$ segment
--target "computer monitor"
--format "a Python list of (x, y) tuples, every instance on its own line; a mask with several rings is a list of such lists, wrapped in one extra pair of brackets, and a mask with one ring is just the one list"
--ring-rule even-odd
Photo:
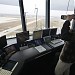
[(51, 36), (56, 35), (57, 29), (58, 28), (53, 28), (51, 29), (50, 30), (50, 34)]
[(42, 30), (37, 30), (39, 31), (33, 31), (33, 39), (40, 39), (42, 36)]
[(17, 42), (19, 44), (21, 44), (25, 42), (25, 41), (29, 39), (29, 31), (23, 31), (25, 32), (21, 32), (16, 34)]
[(0, 49), (1, 49), (7, 45), (7, 41), (6, 36), (5, 34), (4, 36), (0, 37)]
[(49, 36), (50, 32), (50, 29), (43, 29), (43, 32), (42, 37), (44, 37)]

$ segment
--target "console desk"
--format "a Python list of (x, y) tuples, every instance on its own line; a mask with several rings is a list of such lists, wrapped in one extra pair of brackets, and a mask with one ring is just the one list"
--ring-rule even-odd
[(52, 44), (51, 42), (51, 44), (53, 47), (48, 46), (47, 44), (43, 44), (38, 46), (38, 49), (41, 49), (41, 46), (44, 48), (43, 51), (37, 50), (37, 46), (35, 47), (30, 48), (20, 51), (17, 52), (11, 56), (9, 60), (17, 61), (18, 63), (18, 64), (14, 70), (13, 71), (11, 75), (20, 75), (20, 74), (25, 66), (25, 64), (32, 61), (41, 57), (41, 59), (43, 55), (44, 56), (53, 52), (59, 51), (58, 50), (58, 48), (62, 48), (62, 47), (64, 43), (63, 41), (61, 42), (56, 44)]

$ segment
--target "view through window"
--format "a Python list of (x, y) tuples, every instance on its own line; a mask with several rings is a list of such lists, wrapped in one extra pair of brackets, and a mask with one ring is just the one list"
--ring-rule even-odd
[[(7, 36), (7, 38), (15, 37), (17, 35), (15, 34), (22, 31), (21, 18), (20, 14), (19, 1), (17, 0), (13, 1), (15, 0), (12, 1), (6, 0), (1, 0), (0, 3), (0, 36), (5, 35)], [(36, 30), (39, 30), (45, 28), (45, 17), (46, 13), (45, 15), (46, 10), (45, 12), (46, 8), (46, 0), (23, 0), (24, 10), (25, 17), (26, 21), (26, 26), (28, 31), (31, 33)], [(58, 33), (60, 33), (61, 28), (64, 21), (64, 20), (61, 19), (61, 15), (73, 14), (74, 12), (73, 13), (74, 7), (74, 0), (65, 0), (67, 1), (63, 0), (57, 0), (59, 1), (54, 0), (50, 0), (50, 27), (53, 28), (55, 27), (58, 28)]]
[(54, 0), (50, 0), (50, 27), (53, 28), (55, 27), (58, 28), (57, 32), (58, 34), (61, 33), (61, 27), (62, 27), (65, 20), (63, 20), (61, 19), (61, 15), (73, 14), (74, 12), (74, 0), (56, 0), (58, 1)]
[(6, 35), (7, 39), (8, 38), (16, 37), (16, 33), (21, 32), (22, 31), (21, 18), (20, 14), (19, 1), (17, 0), (13, 1), (7, 0), (1, 0), (0, 3), (0, 36)]
[(30, 35), (33, 31), (37, 30), (40, 30), (44, 28), (45, 24), (45, 10), (46, 6), (45, 3), (46, 5), (46, 0), (23, 0), (24, 10), (25, 17), (26, 21), (26, 25), (27, 29), (30, 33)]

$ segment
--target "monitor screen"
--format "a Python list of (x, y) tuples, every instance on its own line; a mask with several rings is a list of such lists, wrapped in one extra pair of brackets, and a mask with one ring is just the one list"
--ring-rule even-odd
[(58, 28), (54, 28), (50, 29), (50, 35), (56, 35), (57, 29)]
[(44, 37), (49, 36), (50, 32), (50, 29), (44, 29), (43, 32), (42, 37)]
[(39, 31), (34, 31), (33, 34), (33, 39), (40, 39), (42, 36), (42, 30), (37, 30)]
[(0, 48), (2, 48), (6, 46), (7, 44), (6, 35), (5, 35), (1, 37), (0, 38)]
[(16, 34), (17, 41), (18, 43), (22, 43), (29, 39), (29, 31), (26, 31), (22, 32)]

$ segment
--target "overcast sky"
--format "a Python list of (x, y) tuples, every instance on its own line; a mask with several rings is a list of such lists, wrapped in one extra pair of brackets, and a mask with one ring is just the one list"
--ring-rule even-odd
[[(34, 15), (36, 14), (36, 11), (35, 8), (38, 8), (38, 13), (39, 15), (45, 15), (45, 2), (46, 2), (46, 0), (23, 0), (23, 3), (24, 3), (24, 10), (25, 12), (29, 12), (27, 14), (32, 14), (33, 15), (34, 14)], [(18, 0), (2, 0), (2, 1), (0, 1), (0, 11), (1, 13), (12, 13), (15, 14), (19, 12), (20, 9), (19, 9), (19, 1)], [(11, 6), (11, 5), (18, 5), (18, 6)], [(15, 12), (17, 12), (15, 13)], [(9, 11), (8, 10), (9, 10)], [(16, 10), (16, 11), (15, 11)]]
[(19, 5), (18, 1), (20, 0), (0, 0), (0, 4), (4, 4), (11, 5)]
[[(69, 0), (50, 0), (51, 7), (49, 7), (53, 10), (67, 10), (68, 2)], [(68, 7), (69, 11), (74, 9), (74, 0), (70, 0), (69, 4), (69, 9)]]
[[(68, 3), (69, 0), (50, 0), (51, 7), (50, 7), (52, 10), (66, 10), (67, 9)], [(19, 5), (18, 1), (19, 2), (19, 0), (0, 0), (0, 4)], [(69, 2), (69, 10), (73, 10), (74, 7), (74, 0), (70, 0), (70, 2)], [(32, 4), (32, 3), (34, 3), (35, 1), (38, 1), (38, 3), (39, 3), (44, 0), (40, 0), (40, 1), (39, 0), (29, 0), (29, 5), (30, 3)], [(28, 0), (24, 0), (25, 1), (25, 3), (28, 2)], [(43, 4), (41, 3), (41, 4)], [(33, 2), (34, 1), (34, 2)]]
[[(23, 0), (24, 4), (24, 11), (29, 13), (26, 14), (34, 14), (35, 15), (36, 14), (35, 7), (38, 8), (38, 14), (43, 15), (45, 15), (45, 6), (46, 2), (45, 4), (46, 0)], [(19, 4), (19, 0), (0, 0), (0, 13), (1, 13), (4, 14), (2, 13), (7, 14), (20, 14)], [(49, 10), (62, 10), (66, 11), (67, 10), (68, 2), (69, 0), (50, 0), (50, 7), (51, 9)], [(69, 9), (68, 7), (69, 10), (68, 11), (74, 10), (74, 0), (70, 0), (69, 4)], [(13, 6), (12, 7), (12, 5), (13, 5)], [(8, 10), (9, 10), (9, 11), (8, 12)]]

